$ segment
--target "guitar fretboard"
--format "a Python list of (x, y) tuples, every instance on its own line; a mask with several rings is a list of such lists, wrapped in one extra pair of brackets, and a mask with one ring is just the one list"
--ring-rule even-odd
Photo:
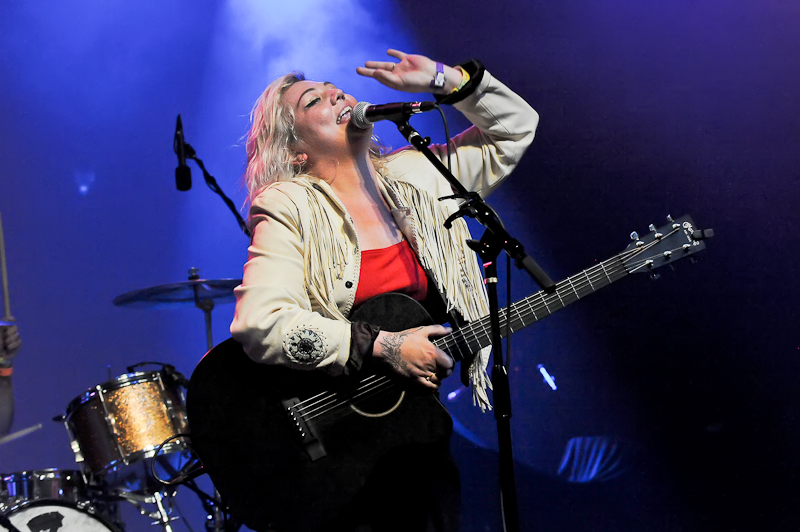
[[(628, 275), (628, 269), (625, 264), (633, 255), (640, 253), (643, 249), (634, 249), (618, 255), (557, 283), (555, 292), (547, 294), (542, 290), (502, 309), (500, 318), (501, 336), (505, 337), (507, 331), (514, 333), (544, 318), (586, 296)], [(489, 315), (468, 324), (448, 335), (435, 340), (434, 344), (458, 361), (463, 360), (487, 345), (491, 344), (491, 324)]]

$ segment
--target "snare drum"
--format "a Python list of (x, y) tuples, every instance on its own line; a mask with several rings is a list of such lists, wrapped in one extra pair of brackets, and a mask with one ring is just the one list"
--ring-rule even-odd
[[(150, 472), (153, 458), (159, 445), (169, 438), (189, 432), (184, 397), (177, 383), (162, 371), (129, 373), (94, 387), (72, 401), (68, 407), (65, 421), (77, 462), (82, 465), (88, 476), (96, 476), (110, 488), (125, 491), (147, 493), (163, 491), (164, 487), (156, 483)], [(178, 438), (163, 446), (156, 461), (159, 477), (169, 477), (189, 459), (186, 440)]]

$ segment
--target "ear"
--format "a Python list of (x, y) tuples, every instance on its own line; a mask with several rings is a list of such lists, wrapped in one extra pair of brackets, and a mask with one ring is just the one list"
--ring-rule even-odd
[(303, 153), (298, 153), (300, 154), (295, 155), (294, 160), (293, 158), (292, 164), (296, 166), (301, 166), (306, 163), (308, 158), (307, 154)]

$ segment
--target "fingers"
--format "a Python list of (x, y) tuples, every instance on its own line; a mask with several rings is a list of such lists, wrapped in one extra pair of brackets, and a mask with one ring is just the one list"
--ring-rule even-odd
[(419, 376), (417, 380), (424, 387), (433, 390), (438, 390), (441, 384), (444, 376), (440, 373), (434, 371), (423, 375)]
[(388, 49), (386, 54), (397, 59), (401, 61), (407, 56), (407, 54), (401, 51), (394, 49)]
[[(357, 74), (374, 79), (384, 84), (392, 87), (399, 78), (392, 72), (391, 67), (387, 70), (381, 68), (369, 67), (370, 64), (378, 64), (377, 62), (366, 62), (367, 67), (357, 67), (356, 70)], [(380, 64), (388, 64), (382, 62)]]
[(391, 72), (396, 68), (397, 63), (385, 61), (365, 61), (365, 67), (371, 69), (379, 69)]
[(11, 358), (22, 345), (21, 338), (18, 332), (17, 326), (12, 326), (8, 327), (0, 327), (0, 356)]
[(422, 327), (430, 338), (431, 336), (436, 337), (443, 336), (452, 332), (452, 328), (441, 325), (433, 325), (429, 326)]
[[(366, 61), (364, 67), (357, 67), (356, 71), (359, 74), (368, 77), (372, 77), (381, 81), (387, 80), (380, 77), (383, 74), (393, 74), (398, 66), (398, 63), (393, 61)], [(401, 61), (408, 55), (403, 52), (398, 50), (389, 49), (386, 54)]]
[[(446, 377), (450, 375), (454, 366), (454, 360), (445, 352), (437, 348), (436, 351), (436, 364), (438, 369), (442, 372), (447, 372)], [(452, 333), (452, 328), (439, 325), (425, 327), (425, 332), (429, 337), (439, 337)]]
[(374, 74), (375, 70), (370, 68), (362, 67), (357, 67), (356, 70), (357, 74), (367, 77), (374, 77)]

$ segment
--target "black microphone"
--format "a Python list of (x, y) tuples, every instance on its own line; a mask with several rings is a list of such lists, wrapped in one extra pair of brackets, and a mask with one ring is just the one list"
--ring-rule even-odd
[(431, 111), (438, 107), (437, 102), (407, 102), (391, 103), (379, 105), (373, 105), (368, 102), (362, 101), (356, 104), (352, 112), (352, 121), (354, 126), (363, 129), (367, 129), (373, 123), (381, 120), (400, 121), (405, 121), (411, 116), (415, 114)]
[(186, 145), (184, 139), (182, 123), (180, 113), (177, 117), (176, 127), (173, 145), (173, 148), (178, 157), (178, 165), (175, 170), (175, 174), (176, 186), (179, 191), (187, 191), (191, 189), (191, 169), (186, 163)]

